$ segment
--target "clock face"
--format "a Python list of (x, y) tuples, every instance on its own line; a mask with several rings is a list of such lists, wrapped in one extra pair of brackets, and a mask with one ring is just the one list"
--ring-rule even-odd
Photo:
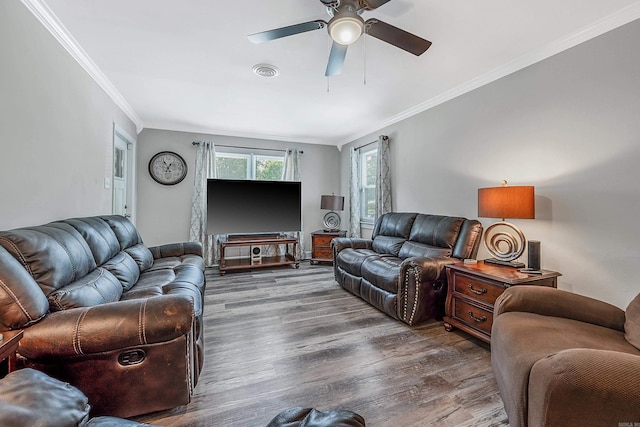
[(187, 167), (186, 163), (182, 157), (174, 152), (165, 151), (156, 154), (151, 159), (149, 163), (149, 172), (152, 178), (160, 184), (169, 185), (174, 185), (182, 181), (186, 177), (187, 171)]

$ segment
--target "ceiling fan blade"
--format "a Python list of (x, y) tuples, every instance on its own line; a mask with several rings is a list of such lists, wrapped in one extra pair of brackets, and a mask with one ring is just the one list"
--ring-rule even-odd
[(391, 25), (377, 19), (370, 19), (366, 21), (367, 34), (397, 47), (413, 54), (419, 56), (423, 53), (430, 47), (432, 43), (422, 38)]
[(325, 28), (326, 24), (323, 20), (317, 20), (279, 28), (257, 33), (247, 36), (249, 40), (256, 44), (281, 38), (306, 32)]
[(363, 9), (368, 10), (373, 10), (385, 4), (391, 0), (360, 0), (360, 4)]
[(348, 47), (349, 46), (333, 42), (325, 75), (326, 77), (334, 76), (340, 74), (344, 64)]

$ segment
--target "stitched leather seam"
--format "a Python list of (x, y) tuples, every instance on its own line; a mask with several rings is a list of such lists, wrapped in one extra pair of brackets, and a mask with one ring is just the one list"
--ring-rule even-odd
[(84, 354), (81, 346), (79, 334), (80, 332), (80, 325), (81, 323), (87, 315), (90, 309), (87, 309), (81, 312), (76, 322), (73, 335), (73, 347), (75, 352), (79, 355)]
[(139, 317), (139, 326), (138, 330), (140, 343), (143, 345), (147, 344), (146, 333), (146, 326), (145, 322), (147, 299), (145, 299), (140, 306)]
[(0, 285), (20, 308), (25, 316), (30, 320), (28, 321), (32, 321), (34, 320), (30, 315), (25, 308), (18, 299), (14, 292), (0, 279)]
[(19, 256), (20, 260), (19, 260), (23, 266), (29, 273), (33, 278), (33, 274), (30, 268), (30, 266), (27, 262), (26, 259), (16, 244), (12, 241), (5, 237), (0, 237), (0, 241), (6, 242), (8, 245), (12, 247), (16, 255)]
[(413, 323), (417, 308), (419, 297), (419, 291), (420, 287), (419, 283), (419, 279), (421, 276), (421, 272), (419, 267), (418, 266), (414, 266), (415, 278), (416, 285), (415, 294), (412, 312), (411, 316), (409, 320), (409, 324), (412, 325)]

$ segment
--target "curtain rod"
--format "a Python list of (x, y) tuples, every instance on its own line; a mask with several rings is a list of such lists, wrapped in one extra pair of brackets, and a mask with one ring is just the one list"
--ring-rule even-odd
[(369, 143), (356, 147), (353, 148), (354, 151), (359, 150), (370, 145), (377, 143), (379, 141), (374, 141)]
[[(235, 148), (242, 149), (255, 150), (268, 151), (285, 152), (288, 150), (284, 149), (279, 149), (261, 148), (251, 147), (241, 146), (221, 145), (215, 144), (214, 143), (215, 147)], [(195, 141), (191, 144), (195, 146), (200, 145), (200, 141)], [(302, 154), (305, 152), (301, 150), (297, 151), (301, 154)]]

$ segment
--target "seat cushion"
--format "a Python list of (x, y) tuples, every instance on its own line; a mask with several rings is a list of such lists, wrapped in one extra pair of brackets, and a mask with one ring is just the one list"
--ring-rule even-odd
[(362, 276), (361, 268), (363, 261), (369, 257), (379, 257), (378, 253), (372, 250), (366, 249), (360, 249), (346, 248), (339, 252), (336, 258), (337, 266), (350, 274), (360, 277)]
[(89, 307), (101, 304), (119, 301), (123, 292), (123, 287), (119, 280), (112, 274), (108, 271), (102, 268), (98, 268), (77, 281), (51, 293), (48, 298), (51, 311), (57, 311), (81, 307)]
[(400, 258), (394, 257), (369, 257), (364, 260), (361, 267), (362, 277), (379, 288), (391, 293), (397, 294), (399, 286), (400, 274), (400, 265), (402, 261)]

